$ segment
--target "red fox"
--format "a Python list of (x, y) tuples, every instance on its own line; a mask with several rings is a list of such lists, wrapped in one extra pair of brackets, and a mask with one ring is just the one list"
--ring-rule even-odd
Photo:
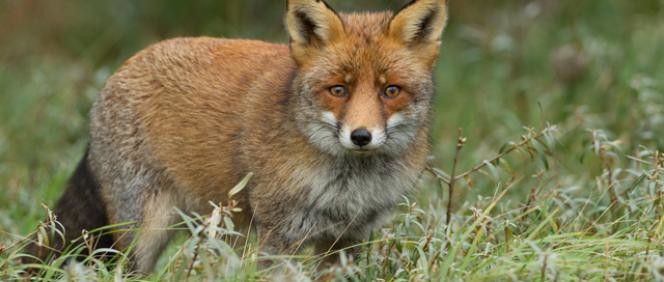
[(254, 175), (244, 190), (235, 196), (242, 210), (234, 219), (240, 226), (254, 225), (263, 252), (277, 254), (292, 253), (309, 244), (319, 253), (350, 247), (367, 238), (371, 230), (382, 224), (395, 204), (414, 187), (426, 164), (431, 106), (434, 89), (432, 78), (447, 17), (446, 0), (414, 0), (397, 12), (338, 14), (322, 0), (289, 0), (285, 20), (290, 40), (288, 46), (257, 41), (204, 38), (178, 38), (155, 44), (133, 56), (110, 78), (91, 110), (90, 139), (89, 148), (54, 211), (64, 227), (66, 241), (52, 247), (61, 249), (82, 232), (108, 225), (131, 222), (139, 231), (115, 232), (100, 239), (99, 247), (127, 248), (133, 241), (132, 255), (137, 273), (149, 273), (172, 234), (167, 227), (180, 219), (174, 208), (187, 212), (207, 213), (212, 207), (209, 202), (227, 202), (229, 190), (249, 173)]

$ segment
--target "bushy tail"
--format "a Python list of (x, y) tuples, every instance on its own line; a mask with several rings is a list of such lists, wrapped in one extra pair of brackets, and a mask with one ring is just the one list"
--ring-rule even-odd
[[(42, 260), (48, 260), (58, 256), (71, 247), (74, 240), (76, 244), (83, 244), (82, 240), (76, 240), (82, 237), (83, 230), (90, 231), (87, 244), (95, 248), (110, 248), (114, 242), (111, 236), (102, 232), (90, 232), (108, 225), (108, 220), (105, 206), (100, 194), (100, 187), (90, 169), (88, 160), (89, 148), (69, 180), (63, 195), (59, 199), (53, 211), (56, 221), (51, 224), (47, 223), (41, 231), (47, 236), (49, 240), (41, 240), (43, 244), (38, 244), (36, 240), (29, 245), (28, 253)], [(63, 234), (55, 232), (54, 228), (59, 229)]]

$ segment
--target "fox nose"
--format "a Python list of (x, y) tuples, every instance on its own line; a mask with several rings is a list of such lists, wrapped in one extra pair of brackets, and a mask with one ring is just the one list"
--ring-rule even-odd
[(367, 145), (371, 142), (372, 138), (371, 133), (365, 128), (361, 128), (357, 129), (352, 132), (350, 137), (352, 142), (356, 145), (361, 147)]

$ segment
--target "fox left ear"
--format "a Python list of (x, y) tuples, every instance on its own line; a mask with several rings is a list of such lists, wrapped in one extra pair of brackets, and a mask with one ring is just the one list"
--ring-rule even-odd
[(288, 9), (285, 20), (286, 25), (291, 41), (291, 51), (295, 60), (299, 63), (306, 59), (308, 54), (329, 44), (342, 37), (344, 33), (344, 26), (342, 21), (336, 12), (329, 7), (323, 0), (288, 0)]
[(445, 28), (447, 19), (447, 7), (446, 0), (413, 0), (394, 15), (389, 24), (387, 33), (389, 37), (410, 48), (418, 48), (418, 54), (435, 59), (438, 53), (438, 49), (444, 28)]

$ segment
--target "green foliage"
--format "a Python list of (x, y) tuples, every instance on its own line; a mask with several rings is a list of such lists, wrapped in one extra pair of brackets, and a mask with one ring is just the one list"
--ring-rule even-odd
[[(664, 277), (664, 156), (664, 35), (664, 2), (660, 0), (625, 1), (617, 0), (535, 0), (531, 1), (451, 1), (450, 20), (436, 74), (437, 91), (432, 128), (432, 169), (421, 179), (420, 190), (395, 211), (393, 220), (364, 244), (361, 257), (326, 271), (334, 278), (352, 281), (493, 281), (497, 280), (544, 281), (662, 281)], [(213, 36), (254, 38), (286, 42), (281, 22), (284, 1), (198, 1), (152, 0), (82, 1), (0, 0), (0, 211), (0, 280), (18, 279), (24, 267), (16, 263), (24, 236), (34, 231), (47, 214), (42, 204), (52, 205), (83, 151), (87, 138), (87, 111), (106, 79), (125, 59), (152, 42), (176, 36)], [(242, 238), (224, 218), (230, 211), (221, 207), (210, 216), (183, 215), (183, 237), (172, 245), (149, 280), (258, 280), (275, 274), (274, 269), (258, 270), (258, 255), (253, 238), (238, 246), (236, 238)], [(129, 279), (123, 259), (108, 264), (92, 259), (60, 269), (66, 257), (50, 265), (41, 265), (46, 277), (86, 280)], [(287, 265), (278, 275), (299, 281), (314, 278), (321, 258), (306, 255), (290, 258), (268, 258)], [(403, 1), (337, 1), (328, 1), (340, 10), (398, 8)], [(446, 219), (449, 186), (453, 186), (451, 218)], [(468, 140), (458, 147), (458, 128)]]

